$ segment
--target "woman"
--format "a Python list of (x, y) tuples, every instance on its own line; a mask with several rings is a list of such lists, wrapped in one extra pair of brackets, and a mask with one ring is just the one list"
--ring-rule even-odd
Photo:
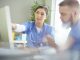
[[(25, 32), (27, 35), (27, 39), (28, 37), (27, 42), (28, 42), (27, 45), (29, 47), (35, 48), (38, 47), (45, 46), (49, 45), (55, 48), (57, 48), (57, 46), (54, 41), (51, 41), (54, 39), (52, 39), (54, 35), (54, 29), (53, 31), (52, 27), (45, 23), (43, 22), (45, 21), (47, 16), (48, 10), (46, 7), (42, 6), (38, 6), (35, 10), (34, 13), (35, 17), (35, 21), (34, 22), (30, 21), (32, 22), (27, 22), (21, 25), (19, 24), (12, 24), (13, 30), (17, 32)], [(45, 38), (47, 39), (44, 39)]]

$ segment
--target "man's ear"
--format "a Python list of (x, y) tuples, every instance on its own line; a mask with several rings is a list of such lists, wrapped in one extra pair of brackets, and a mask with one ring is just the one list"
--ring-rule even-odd
[(76, 10), (75, 12), (74, 10), (72, 13), (72, 18), (75, 18), (77, 14)]
[(75, 11), (74, 13), (75, 17), (77, 15), (77, 11)]

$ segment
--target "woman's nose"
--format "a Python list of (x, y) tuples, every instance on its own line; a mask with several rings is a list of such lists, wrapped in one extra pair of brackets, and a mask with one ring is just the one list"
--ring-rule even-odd
[(38, 17), (41, 17), (41, 14), (38, 14)]

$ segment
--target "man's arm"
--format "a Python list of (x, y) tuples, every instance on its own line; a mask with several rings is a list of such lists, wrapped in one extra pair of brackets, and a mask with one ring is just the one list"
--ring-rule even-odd
[(66, 42), (62, 47), (62, 48), (59, 49), (62, 51), (67, 50), (68, 49), (72, 46), (74, 42), (74, 38), (73, 37), (69, 37)]
[(48, 44), (53, 48), (58, 49), (58, 45), (56, 44), (54, 39), (51, 37), (53, 36), (47, 35), (46, 38)]

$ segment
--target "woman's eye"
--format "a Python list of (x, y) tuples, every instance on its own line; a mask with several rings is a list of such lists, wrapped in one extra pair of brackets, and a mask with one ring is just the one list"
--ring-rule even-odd
[(44, 15), (44, 13), (41, 13), (41, 15)]

